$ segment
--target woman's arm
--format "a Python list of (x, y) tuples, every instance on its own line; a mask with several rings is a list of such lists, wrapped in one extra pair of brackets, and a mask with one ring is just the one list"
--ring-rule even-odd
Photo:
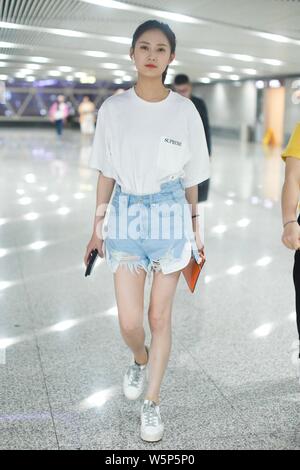
[[(185, 193), (186, 197), (187, 200), (190, 205), (191, 215), (198, 215), (198, 185), (194, 185), (185, 189)], [(200, 237), (200, 223), (199, 216), (192, 218), (193, 228), (193, 230), (195, 234), (195, 238), (198, 249), (200, 250), (203, 248), (203, 244)]]
[(106, 177), (99, 171), (96, 194), (96, 207), (93, 228), (92, 236), (90, 242), (88, 243), (84, 260), (85, 265), (87, 265), (89, 256), (92, 250), (96, 248), (98, 251), (100, 257), (104, 257), (103, 248), (102, 228), (104, 219), (108, 204), (110, 200), (112, 192), (114, 187), (115, 181), (113, 178)]
[(96, 208), (94, 222), (93, 233), (96, 233), (100, 239), (102, 237), (101, 233), (104, 217), (106, 212), (107, 206), (110, 200), (112, 192), (114, 187), (115, 181), (113, 178), (106, 177), (99, 171), (96, 194)]
[[(300, 182), (300, 160), (289, 156), (286, 160), (285, 179), (282, 190), (281, 202), (282, 206), (282, 220), (283, 224), (293, 220), (297, 220), (297, 210), (299, 198)], [(294, 250), (300, 248), (300, 229), (297, 222), (291, 222), (284, 227), (282, 238), (282, 242), (289, 248)]]

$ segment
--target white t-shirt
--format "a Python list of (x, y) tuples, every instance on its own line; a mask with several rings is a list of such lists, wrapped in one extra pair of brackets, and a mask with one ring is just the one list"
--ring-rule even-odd
[(57, 107), (57, 109), (55, 113), (55, 120), (59, 120), (64, 118), (64, 113), (65, 103), (59, 103)]
[(139, 97), (133, 87), (122, 93), (111, 96), (104, 101), (99, 110), (89, 166), (99, 170), (107, 177), (114, 178), (121, 187), (122, 191), (137, 195), (151, 194), (160, 191), (160, 184), (182, 176), (184, 188), (196, 185), (209, 178), (209, 157), (204, 130), (201, 118), (195, 106), (191, 100), (171, 90), (166, 98), (158, 102), (149, 102)]

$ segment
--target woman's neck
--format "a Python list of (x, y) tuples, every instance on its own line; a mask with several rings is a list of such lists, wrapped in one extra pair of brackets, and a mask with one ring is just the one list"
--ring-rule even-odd
[(157, 81), (153, 81), (153, 78), (151, 81), (145, 80), (138, 80), (134, 87), (137, 95), (141, 98), (148, 101), (160, 101), (167, 97), (170, 91), (164, 85), (161, 80)]

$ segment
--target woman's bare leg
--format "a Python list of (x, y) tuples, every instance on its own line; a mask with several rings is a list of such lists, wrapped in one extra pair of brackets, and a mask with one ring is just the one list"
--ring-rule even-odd
[(125, 265), (120, 265), (114, 275), (115, 292), (117, 304), (120, 329), (123, 338), (126, 343), (134, 354), (135, 361), (140, 364), (145, 364), (148, 358), (145, 348), (145, 333), (143, 324), (144, 314), (144, 290), (146, 274), (145, 269), (138, 268), (139, 273), (131, 272)]
[(149, 382), (145, 398), (153, 401), (158, 404), (161, 384), (168, 362), (172, 343), (171, 318), (173, 301), (177, 285), (181, 271), (164, 275), (160, 270), (154, 273), (154, 278), (152, 286), (148, 314), (150, 328), (152, 335), (149, 359)]

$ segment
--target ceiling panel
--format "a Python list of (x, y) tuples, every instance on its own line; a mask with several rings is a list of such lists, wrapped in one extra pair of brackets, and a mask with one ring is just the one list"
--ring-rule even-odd
[[(148, 19), (155, 19), (168, 23), (175, 33), (177, 40), (176, 58), (181, 64), (171, 67), (174, 71), (187, 73), (194, 82), (212, 72), (218, 72), (218, 66), (229, 65), (235, 68), (233, 72), (244, 78), (249, 77), (243, 70), (247, 68), (255, 68), (259, 76), (271, 76), (287, 74), (300, 74), (299, 54), (300, 44), (280, 43), (255, 36), (252, 31), (257, 30), (279, 34), (285, 34), (300, 41), (300, 2), (285, 0), (187, 0), (149, 1), (121, 2), (128, 5), (141, 8), (141, 11), (130, 11), (96, 6), (81, 0), (0, 0), (0, 21), (7, 22), (22, 28), (18, 29), (0, 27), (0, 75), (6, 74), (11, 77), (28, 62), (30, 56), (40, 56), (50, 58), (50, 63), (42, 66), (41, 72), (36, 71), (35, 76), (46, 75), (48, 70), (64, 65), (72, 66), (77, 71), (84, 71), (94, 75), (98, 78), (112, 79), (116, 78), (111, 71), (101, 68), (101, 63), (106, 62), (116, 63), (125, 72), (136, 79), (136, 72), (132, 70), (132, 63), (123, 57), (129, 53), (130, 44), (118, 43), (107, 40), (106, 36), (121, 36), (131, 40), (133, 33), (139, 24)], [(190, 24), (157, 17), (153, 10), (160, 10), (162, 6), (166, 10), (205, 19), (203, 24)], [(52, 34), (51, 28), (87, 33), (88, 37), (79, 38)], [(215, 49), (224, 53), (224, 57), (213, 57), (195, 53), (194, 48)], [(101, 51), (110, 54), (107, 58), (91, 58), (84, 55), (87, 50)], [(254, 57), (253, 62), (244, 62), (230, 57), (231, 54), (246, 54)], [(262, 63), (262, 59), (278, 59), (284, 62), (284, 66), (276, 66)], [(228, 78), (228, 73), (222, 73), (222, 78)], [(3, 43), (12, 43), (15, 47)]]

